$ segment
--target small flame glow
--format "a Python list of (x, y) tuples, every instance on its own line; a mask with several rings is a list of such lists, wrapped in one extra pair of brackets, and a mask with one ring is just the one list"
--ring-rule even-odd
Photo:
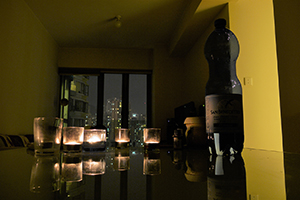
[(65, 143), (65, 145), (78, 145), (79, 144), (80, 146), (80, 143), (73, 141)]
[(95, 135), (93, 136), (87, 140), (90, 144), (91, 143), (100, 142), (101, 141), (99, 137)]

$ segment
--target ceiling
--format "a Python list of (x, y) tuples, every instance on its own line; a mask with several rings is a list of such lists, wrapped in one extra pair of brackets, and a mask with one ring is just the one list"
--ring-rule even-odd
[[(205, 28), (211, 23), (215, 16), (224, 6), (230, 0), (127, 0), (28, 0), (24, 0), (44, 26), (60, 47), (99, 48), (152, 48), (156, 45), (168, 45), (171, 54), (178, 55), (188, 51), (195, 42)], [(114, 18), (119, 14), (121, 17), (121, 27), (116, 27)]]

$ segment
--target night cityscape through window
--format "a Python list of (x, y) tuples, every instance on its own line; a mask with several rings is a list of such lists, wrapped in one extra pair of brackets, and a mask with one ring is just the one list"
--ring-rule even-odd
[[(64, 119), (67, 120), (67, 126), (78, 126), (93, 127), (101, 125), (105, 126), (107, 130), (107, 140), (109, 144), (114, 142), (114, 130), (121, 127), (121, 123), (122, 115), (121, 117), (122, 105), (122, 74), (104, 74), (104, 83), (103, 118), (102, 122), (97, 122), (97, 114), (98, 83), (98, 77), (96, 76), (73, 75), (69, 80), (70, 92), (67, 91), (69, 87), (65, 87), (64, 96), (65, 98), (69, 99), (68, 109), (65, 108), (64, 114)], [(146, 114), (146, 108), (147, 104), (146, 99), (147, 90), (146, 82), (146, 75), (138, 74), (129, 74), (129, 106), (128, 127), (130, 131), (131, 142), (133, 146), (142, 146), (142, 130), (146, 125), (147, 121)], [(69, 93), (69, 98), (65, 95)]]

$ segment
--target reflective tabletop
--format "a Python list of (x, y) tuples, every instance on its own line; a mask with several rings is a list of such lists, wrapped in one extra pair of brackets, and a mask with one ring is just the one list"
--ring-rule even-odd
[(300, 171), (299, 167), (300, 155), (296, 154), (250, 149), (244, 149), (241, 156), (221, 157), (209, 156), (205, 150), (190, 149), (178, 150), (163, 148), (159, 150), (145, 152), (143, 148), (127, 148), (121, 149), (111, 148), (103, 152), (84, 152), (76, 154), (66, 154), (62, 153), (55, 156), (36, 156), (25, 147), (0, 151), (0, 180), (1, 184), (0, 199), (10, 200), (33, 199), (73, 199), (92, 200), (96, 199), (109, 200), (119, 199), (141, 200), (212, 199), (238, 199), (261, 200), (271, 200), (298, 199), (298, 188), (300, 184)]

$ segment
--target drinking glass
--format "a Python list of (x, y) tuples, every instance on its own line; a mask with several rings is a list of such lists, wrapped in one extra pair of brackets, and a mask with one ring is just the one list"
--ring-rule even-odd
[(42, 155), (58, 153), (60, 150), (62, 131), (62, 129), (63, 119), (55, 117), (36, 117), (38, 118), (34, 118), (34, 145), (35, 153), (38, 155)]

